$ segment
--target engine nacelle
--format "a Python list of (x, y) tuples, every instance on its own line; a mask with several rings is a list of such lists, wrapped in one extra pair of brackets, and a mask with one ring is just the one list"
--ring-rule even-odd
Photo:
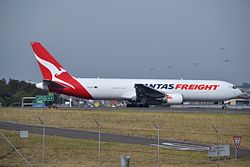
[(48, 90), (48, 85), (43, 82), (39, 82), (41, 83), (38, 83), (37, 82), (36, 87), (40, 89)]
[(168, 104), (182, 104), (183, 102), (183, 98), (182, 94), (170, 93), (171, 94), (166, 94), (163, 99), (163, 101), (167, 103)]

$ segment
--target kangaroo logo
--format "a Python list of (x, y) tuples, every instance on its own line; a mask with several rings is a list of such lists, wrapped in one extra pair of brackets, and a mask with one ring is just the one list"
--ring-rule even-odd
[(55, 74), (55, 78), (56, 77), (60, 75), (65, 72), (66, 72), (66, 70), (60, 67), (60, 68), (59, 72)]
[(165, 95), (165, 98), (168, 100), (172, 100), (173, 99), (172, 96), (168, 95)]
[(52, 76), (52, 79), (50, 80), (64, 84), (74, 89), (75, 89), (75, 87), (69, 83), (66, 82), (58, 78), (56, 78), (62, 74), (62, 73), (66, 72), (66, 70), (60, 67), (60, 69), (59, 69), (54, 65), (51, 63), (42, 59), (35, 54), (37, 53), (34, 53), (35, 57), (36, 57), (37, 61), (49, 70)]

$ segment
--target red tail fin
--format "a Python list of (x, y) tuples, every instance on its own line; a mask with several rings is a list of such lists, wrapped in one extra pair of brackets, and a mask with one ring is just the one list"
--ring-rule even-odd
[[(61, 92), (57, 92), (60, 93), (67, 94), (75, 96), (80, 97), (91, 99), (92, 98), (91, 96), (83, 86), (73, 77), (62, 67), (46, 49), (38, 42), (31, 42), (31, 45), (34, 52), (34, 54), (41, 70), (44, 80), (51, 81), (55, 82), (65, 87), (65, 89)], [(54, 88), (49, 88), (52, 89)], [(56, 91), (58, 90), (53, 90)]]
[(62, 69), (64, 68), (54, 59), (54, 57), (38, 42), (31, 42), (31, 45), (38, 63), (43, 76), (44, 80), (52, 80), (52, 74), (53, 72), (56, 73)]

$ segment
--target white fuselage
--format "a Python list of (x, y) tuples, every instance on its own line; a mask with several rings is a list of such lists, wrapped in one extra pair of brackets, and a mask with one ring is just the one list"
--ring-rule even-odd
[(136, 84), (143, 84), (153, 88), (165, 94), (174, 93), (183, 95), (183, 101), (221, 101), (231, 99), (236, 97), (242, 94), (240, 90), (235, 88), (235, 86), (230, 83), (222, 81), (212, 80), (168, 80), (146, 79), (108, 79), (80, 78), (76, 78), (78, 82), (82, 84), (87, 90), (95, 100), (101, 99), (103, 100), (108, 99), (127, 100), (135, 98), (136, 94), (134, 86)]
[(104, 100), (109, 99), (126, 100), (130, 101), (132, 106), (145, 105), (145, 106), (165, 103), (172, 104), (181, 104), (186, 101), (222, 101), (234, 98), (242, 94), (242, 92), (230, 83), (222, 81), (210, 80), (169, 80), (147, 79), (102, 79), (80, 78), (76, 78), (71, 75), (55, 59), (39, 42), (31, 42), (31, 46), (43, 76), (43, 82), (37, 84), (38, 87), (50, 89), (50, 91), (77, 97), (88, 99), (97, 99)]

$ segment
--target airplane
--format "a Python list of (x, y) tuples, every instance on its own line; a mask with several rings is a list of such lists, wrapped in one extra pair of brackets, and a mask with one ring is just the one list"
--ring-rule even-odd
[(37, 88), (46, 89), (52, 92), (73, 96), (86, 99), (99, 100), (124, 100), (128, 102), (126, 107), (147, 107), (150, 105), (164, 105), (183, 104), (183, 102), (196, 101), (208, 101), (215, 102), (229, 100), (242, 95), (241, 90), (234, 85), (228, 82), (217, 80), (196, 80), (150, 79), (125, 79), (103, 78), (77, 78), (71, 75), (46, 49), (40, 42), (31, 42), (32, 49), (43, 76), (43, 82), (36, 84)]

